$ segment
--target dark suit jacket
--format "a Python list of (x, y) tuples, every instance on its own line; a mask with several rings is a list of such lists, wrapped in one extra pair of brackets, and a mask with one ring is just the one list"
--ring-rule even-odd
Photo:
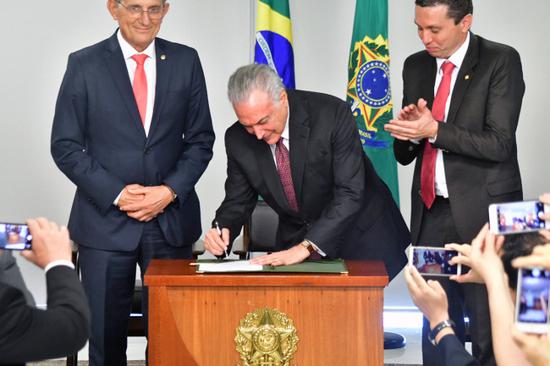
[(83, 347), (88, 339), (90, 323), (90, 316), (86, 297), (75, 271), (65, 266), (58, 266), (51, 269), (46, 273), (48, 306), (47, 310), (40, 310), (27, 305), (23, 293), (17, 289), (0, 281), (0, 363), (21, 363), (60, 357), (75, 353)]
[(57, 165), (77, 187), (69, 223), (72, 239), (79, 244), (99, 249), (130, 251), (137, 247), (143, 230), (143, 224), (127, 216), (113, 205), (115, 199), (127, 184), (137, 183), (146, 186), (167, 184), (178, 194), (178, 200), (167, 207), (164, 213), (158, 216), (158, 221), (166, 239), (173, 246), (191, 245), (201, 234), (199, 202), (194, 187), (211, 158), (214, 138), (203, 73), (197, 53), (193, 48), (156, 38), (157, 76), (154, 110), (149, 135), (145, 136), (123, 56), (115, 34), (108, 39), (70, 55), (67, 68), (57, 101), (51, 139), (51, 151)]
[[(378, 258), (377, 253), (385, 253), (386, 264), (391, 266), (390, 277), (405, 263), (403, 248), (409, 244), (408, 231), (387, 187), (379, 178), (362, 150), (356, 124), (346, 103), (332, 96), (310, 92), (288, 90), (289, 112), (290, 158), (292, 175), (300, 213), (294, 213), (289, 207), (280, 181), (269, 145), (250, 134), (237, 122), (226, 131), (225, 140), (228, 163), (225, 188), (226, 196), (216, 214), (216, 218), (221, 226), (230, 228), (233, 240), (254, 208), (258, 195), (280, 216), (276, 240), (281, 250), (290, 247), (306, 238), (318, 245), (329, 257), (358, 258)], [(400, 229), (386, 242), (368, 236), (369, 227), (387, 212), (397, 212), (397, 217), (390, 215), (393, 222), (388, 222), (387, 231), (395, 231), (393, 224)], [(361, 233), (361, 237), (349, 237), (350, 232)]]
[[(515, 136), (525, 87), (519, 54), (511, 47), (486, 40), (471, 33), (468, 50), (457, 76), (446, 123), (440, 123), (437, 137), (434, 146), (443, 150), (446, 179), (453, 218), (458, 232), (464, 242), (471, 241), (484, 223), (488, 221), (488, 205), (492, 203), (518, 200), (522, 200), (522, 187), (517, 157), (517, 149)], [(403, 69), (404, 90), (403, 105), (416, 104), (419, 98), (427, 99), (430, 109), (434, 99), (434, 88), (436, 73), (436, 60), (424, 50), (407, 58)], [(424, 143), (416, 144), (406, 141), (394, 140), (394, 150), (396, 158), (404, 166), (416, 159), (411, 198), (411, 234), (413, 244), (417, 243), (423, 211), (423, 204), (420, 194), (420, 174)]]
[(451, 334), (443, 337), (438, 344), (437, 347), (440, 357), (440, 364), (446, 366), (478, 366), (481, 364), (467, 352), (464, 346), (456, 336)]

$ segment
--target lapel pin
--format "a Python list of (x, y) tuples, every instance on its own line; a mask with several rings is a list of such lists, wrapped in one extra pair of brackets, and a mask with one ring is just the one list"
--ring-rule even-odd
[(464, 79), (465, 77), (465, 80), (469, 80), (470, 79), (470, 75), (465, 75)]
[(164, 54), (163, 53), (160, 57), (161, 60), (165, 60), (166, 59), (166, 55)]

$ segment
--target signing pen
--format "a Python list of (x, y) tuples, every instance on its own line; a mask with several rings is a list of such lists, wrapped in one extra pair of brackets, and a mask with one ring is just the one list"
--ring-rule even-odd
[[(215, 224), (218, 235), (223, 239), (222, 237), (222, 233), (218, 223), (219, 222), (215, 221)], [(227, 249), (224, 249), (225, 256), (227, 259), (228, 255)]]

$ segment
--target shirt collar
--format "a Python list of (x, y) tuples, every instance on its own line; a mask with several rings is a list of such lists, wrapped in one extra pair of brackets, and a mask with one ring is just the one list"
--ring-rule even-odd
[(130, 59), (133, 55), (138, 54), (146, 54), (150, 58), (154, 60), (156, 56), (155, 43), (154, 39), (147, 48), (143, 52), (139, 52), (132, 47), (124, 38), (121, 34), (120, 29), (117, 32), (117, 39), (121, 48), (122, 53), (125, 60)]
[(448, 61), (455, 65), (455, 70), (459, 70), (463, 62), (467, 52), (469, 46), (470, 40), (470, 32), (468, 32), (467, 37), (463, 43), (448, 59), (442, 58), (436, 58), (437, 64), (437, 68), (438, 72), (441, 72), (441, 67), (444, 62)]
[(287, 117), (285, 122), (285, 126), (283, 131), (281, 135), (282, 138), (286, 139), (286, 141), (289, 141), (289, 122), (290, 110), (288, 102), (287, 105)]

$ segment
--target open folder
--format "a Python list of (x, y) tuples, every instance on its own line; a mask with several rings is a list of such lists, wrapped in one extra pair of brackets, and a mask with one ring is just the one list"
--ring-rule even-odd
[(250, 264), (248, 260), (198, 260), (195, 264), (197, 273), (217, 273), (250, 272), (299, 273), (322, 273), (347, 274), (348, 271), (344, 260), (340, 259), (334, 260), (307, 260), (302, 263), (284, 266), (266, 266)]

